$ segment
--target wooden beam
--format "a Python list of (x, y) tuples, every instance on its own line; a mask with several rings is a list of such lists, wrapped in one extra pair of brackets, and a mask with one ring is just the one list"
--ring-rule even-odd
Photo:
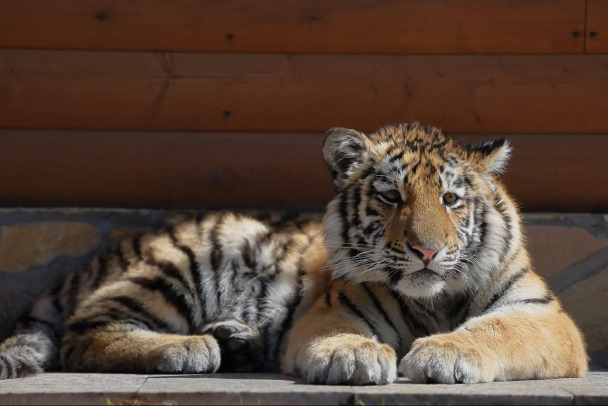
[[(322, 210), (332, 195), (330, 177), (321, 158), (323, 134), (307, 133), (268, 134), (252, 133), (129, 132), (0, 130), (0, 203), (4, 206), (98, 206), (224, 208), (265, 208)], [(514, 155), (504, 178), (510, 190), (527, 211), (593, 211), (604, 212), (608, 211), (608, 145), (608, 135), (509, 135), (509, 139), (514, 147)], [(460, 134), (457, 139), (468, 142), (494, 138)]]
[(0, 127), (94, 129), (293, 132), (323, 131), (338, 124), (370, 131), (389, 122), (417, 121), (435, 125), (453, 133), (608, 133), (608, 55), (498, 56), (398, 56), (223, 54), (0, 50)]
[(608, 53), (608, 2), (604, 0), (587, 0), (587, 27), (585, 49), (586, 53)]
[(585, 0), (529, 0), (523, 1), (501, 0), (437, 0), (431, 1), (409, 0), (390, 1), (376, 0), (346, 1), (339, 0), (287, 1), (265, 0), (229, 0), (220, 2), (207, 0), (141, 0), (119, 1), (91, 0), (21, 0), (0, 2), (0, 48), (23, 48), (194, 51), (217, 52), (315, 53), (372, 53), (377, 54), (413, 53), (450, 54), (475, 53), (505, 54), (512, 53), (582, 53), (584, 40)]

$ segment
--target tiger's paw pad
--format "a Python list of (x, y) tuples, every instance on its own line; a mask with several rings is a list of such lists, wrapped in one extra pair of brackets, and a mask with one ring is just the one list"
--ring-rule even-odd
[(490, 382), (494, 380), (494, 376), (484, 366), (481, 353), (476, 348), (463, 348), (444, 337), (432, 337), (420, 338), (414, 342), (411, 349), (401, 361), (399, 367), (399, 372), (414, 382), (425, 383), (440, 383), (445, 384)]
[(390, 346), (365, 339), (367, 340), (343, 341), (336, 343), (331, 340), (326, 340), (314, 346), (310, 354), (308, 365), (298, 368), (303, 376), (311, 383), (337, 385), (347, 384), (352, 385), (380, 385), (392, 383), (397, 377), (395, 351)]
[(220, 348), (217, 342), (213, 337), (203, 335), (186, 337), (182, 340), (178, 342), (172, 342), (164, 345), (160, 348), (159, 361), (156, 369), (161, 373), (214, 373), (219, 369), (221, 359)]
[(260, 334), (249, 326), (237, 320), (226, 320), (226, 321), (215, 323), (206, 329), (216, 338), (221, 348), (222, 360), (220, 370), (223, 372), (229, 371), (238, 372), (250, 372), (261, 366), (264, 360), (264, 352), (263, 343)]

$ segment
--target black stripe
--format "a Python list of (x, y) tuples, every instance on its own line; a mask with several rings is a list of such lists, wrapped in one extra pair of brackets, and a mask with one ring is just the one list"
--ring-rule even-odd
[(256, 264), (255, 257), (255, 253), (250, 241), (247, 239), (245, 239), (239, 250), (241, 254), (245, 266), (252, 270), (255, 269)]
[(362, 174), (361, 179), (365, 179), (369, 177), (375, 173), (376, 169), (374, 165), (369, 165)]
[(381, 215), (380, 214), (379, 212), (369, 206), (369, 201), (367, 206), (366, 204), (366, 215), (370, 217), (377, 216)]
[(98, 267), (96, 276), (94, 282), (92, 286), (92, 290), (96, 290), (101, 284), (105, 278), (106, 277), (107, 265), (107, 258), (104, 256), (106, 255), (102, 255), (97, 258), (97, 265)]
[(132, 277), (127, 279), (128, 281), (143, 287), (149, 290), (160, 292), (167, 303), (174, 306), (178, 312), (187, 322), (189, 326), (189, 333), (192, 334), (197, 328), (197, 324), (193, 317), (193, 313), (191, 308), (186, 299), (187, 296), (182, 292), (176, 292), (174, 287), (161, 277), (156, 277), (153, 279), (149, 279), (142, 277)]
[(381, 226), (382, 224), (380, 221), (376, 220), (374, 221), (373, 221), (364, 228), (364, 233), (370, 240), (373, 236), (373, 233), (378, 230)]
[(347, 201), (348, 197), (346, 195), (347, 191), (345, 191), (339, 195), (340, 200), (339, 203), (339, 213), (342, 224), (342, 238), (344, 243), (348, 243), (350, 240), (349, 234), (350, 226), (348, 219), (348, 215), (347, 210), (348, 206)]
[(132, 314), (131, 314), (123, 308), (115, 305), (111, 305), (108, 309), (108, 314), (105, 315), (105, 317), (111, 319), (110, 321), (122, 324), (127, 324), (135, 327), (141, 329), (145, 329), (151, 331), (157, 331), (160, 327), (153, 322), (142, 318), (134, 319)]
[(483, 310), (482, 313), (486, 313), (500, 298), (502, 298), (513, 285), (529, 271), (529, 268), (526, 267), (514, 273), (492, 297), (488, 303)]
[(157, 268), (161, 270), (164, 275), (175, 280), (179, 282), (181, 286), (189, 292), (189, 293), (194, 294), (191, 288), (190, 283), (186, 280), (181, 272), (173, 263), (164, 260), (148, 259), (146, 263)]
[(376, 330), (371, 323), (365, 316), (361, 310), (353, 303), (348, 298), (341, 290), (338, 294), (338, 298), (340, 302), (359, 318), (367, 325), (374, 335), (378, 335)]
[(327, 292), (325, 296), (325, 302), (327, 307), (332, 307), (331, 294), (330, 292)]
[(389, 276), (390, 282), (392, 285), (396, 285), (403, 277), (404, 272), (403, 270), (399, 268), (389, 267), (385, 267), (381, 269)]
[(397, 348), (400, 348), (402, 343), (400, 335), (394, 324), (385, 310), (377, 297), (367, 283), (365, 282), (361, 284), (363, 288), (371, 299), (375, 307), (382, 315), (387, 324), (395, 331), (398, 342)]
[(405, 152), (401, 151), (400, 152), (396, 154), (390, 158), (389, 157), (389, 162), (392, 164), (402, 159), (404, 155), (404, 153)]
[(143, 236), (142, 234), (137, 234), (139, 235), (134, 236), (132, 241), (133, 249), (134, 252), (138, 261), (140, 261), (143, 259), (142, 254), (141, 240)]
[(511, 230), (511, 218), (508, 212), (508, 208), (505, 203), (502, 197), (497, 195), (498, 201), (495, 202), (495, 207), (497, 208), (502, 220), (503, 220), (505, 233), (506, 234), (503, 238), (504, 244), (503, 250), (500, 256), (499, 262), (505, 266), (510, 263), (510, 258), (509, 261), (505, 261), (505, 258), (510, 249), (513, 242), (513, 236)]
[(222, 264), (223, 260), (223, 253), (221, 244), (219, 240), (219, 230), (225, 220), (226, 214), (221, 214), (218, 218), (215, 224), (210, 233), (210, 240), (212, 244), (212, 249), (210, 257), (210, 261), (214, 272), (216, 289), (216, 297), (218, 309), (221, 305), (221, 295), (222, 291), (220, 288), (220, 276), (219, 274), (221, 270), (220, 268)]
[(553, 295), (547, 294), (540, 298), (532, 298), (524, 300), (521, 302), (528, 304), (546, 304), (552, 302), (554, 299)]
[(97, 321), (83, 320), (79, 320), (69, 324), (67, 328), (70, 331), (78, 333), (80, 335), (84, 334), (90, 331), (107, 325), (113, 321), (111, 320), (103, 320)]
[[(183, 252), (188, 257), (189, 263), (189, 268), (192, 279), (195, 286), (196, 294), (196, 298), (202, 315), (204, 315), (205, 306), (204, 305), (204, 296), (201, 280), (200, 268), (195, 255), (192, 249), (180, 243), (177, 238), (173, 229), (169, 229), (169, 236), (174, 246)], [(200, 222), (197, 218), (196, 226), (199, 231), (200, 229)]]
[(361, 187), (357, 187), (352, 190), (353, 200), (353, 213), (352, 226), (357, 227), (357, 229), (360, 224), (361, 226), (361, 221), (359, 213), (359, 210), (361, 202)]
[(545, 294), (543, 297), (537, 298), (532, 298), (513, 301), (505, 303), (505, 305), (518, 304), (547, 304), (553, 301), (554, 299), (553, 295), (549, 294)]
[(264, 302), (268, 293), (268, 284), (270, 283), (270, 279), (269, 279), (262, 281), (260, 293), (259, 294), (256, 301), (257, 311), (257, 319), (258, 323), (262, 320), (264, 307)]
[(127, 269), (129, 264), (127, 260), (124, 255), (121, 244), (119, 244), (114, 251), (114, 253), (118, 259), (119, 265), (121, 269), (123, 272)]
[(399, 307), (403, 321), (406, 323), (410, 331), (415, 337), (419, 337), (429, 335), (430, 333), (429, 329), (415, 318), (411, 312), (411, 311), (403, 299), (399, 295), (399, 293), (391, 289), (389, 291), (392, 296), (397, 303)]
[[(154, 331), (169, 331), (173, 332), (175, 329), (163, 320), (151, 313), (149, 311), (144, 305), (132, 298), (127, 296), (116, 296), (107, 298), (107, 299), (118, 303), (122, 305), (127, 308), (138, 316), (141, 316), (148, 321), (152, 322), (155, 326)], [(128, 322), (128, 320), (122, 320), (120, 321)]]
[(76, 302), (80, 285), (80, 280), (81, 276), (79, 272), (72, 272), (72, 277), (70, 281), (70, 285), (67, 294), (67, 309), (70, 314), (72, 314), (76, 306)]
[(406, 251), (402, 249), (397, 246), (393, 246), (391, 242), (388, 242), (385, 247), (385, 248), (404, 256), (407, 255)]
[(295, 291), (293, 295), (287, 308), (287, 314), (285, 318), (282, 323), (277, 335), (277, 349), (281, 348), (284, 337), (287, 332), (291, 327), (293, 323), (293, 318), (296, 310), (300, 303), (302, 299), (303, 291), (303, 276), (305, 275), (305, 271), (299, 270), (297, 274), (297, 283)]
[[(302, 253), (310, 247), (311, 243), (309, 236), (307, 244), (303, 245), (295, 255), (299, 256), (297, 279), (296, 286), (292, 297), (289, 302), (290, 304), (286, 306), (288, 310), (286, 317), (283, 321), (276, 336), (277, 337), (275, 351), (277, 353), (280, 351), (284, 337), (287, 332), (291, 327), (293, 323), (293, 316), (302, 299), (303, 289), (303, 283), (302, 278), (306, 273), (300, 268), (302, 259)], [(282, 251), (280, 255), (275, 255), (275, 273), (269, 276), (268, 284), (274, 283), (277, 278), (283, 271), (281, 262), (288, 256), (296, 245), (296, 242), (292, 236), (288, 236), (282, 245)], [(262, 328), (262, 335), (265, 349), (269, 349), (271, 336), (270, 332), (272, 325), (272, 321)], [(276, 250), (281, 249), (278, 246)]]

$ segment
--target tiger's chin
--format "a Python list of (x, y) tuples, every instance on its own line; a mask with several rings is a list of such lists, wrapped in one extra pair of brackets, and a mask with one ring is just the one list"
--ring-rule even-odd
[(420, 299), (431, 299), (440, 295), (446, 289), (446, 281), (439, 275), (431, 270), (424, 269), (405, 275), (397, 284), (394, 288), (404, 296)]

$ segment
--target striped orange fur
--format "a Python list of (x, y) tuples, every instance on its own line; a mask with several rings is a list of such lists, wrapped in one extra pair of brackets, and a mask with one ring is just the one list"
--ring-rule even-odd
[(333, 384), (385, 384), (396, 380), (398, 371), (417, 382), (467, 383), (509, 380), (583, 376), (587, 367), (587, 356), (581, 334), (541, 278), (536, 275), (529, 260), (517, 207), (498, 179), (511, 153), (506, 140), (463, 147), (434, 128), (408, 124), (386, 127), (367, 135), (354, 130), (337, 128), (328, 131), (322, 154), (334, 177), (336, 194), (322, 219), (310, 215), (254, 216), (232, 213), (211, 213), (127, 240), (68, 277), (39, 298), (12, 335), (0, 345), (0, 378), (22, 377), (53, 367), (73, 371), (200, 373), (223, 371), (280, 371), (304, 377), (311, 382)]

